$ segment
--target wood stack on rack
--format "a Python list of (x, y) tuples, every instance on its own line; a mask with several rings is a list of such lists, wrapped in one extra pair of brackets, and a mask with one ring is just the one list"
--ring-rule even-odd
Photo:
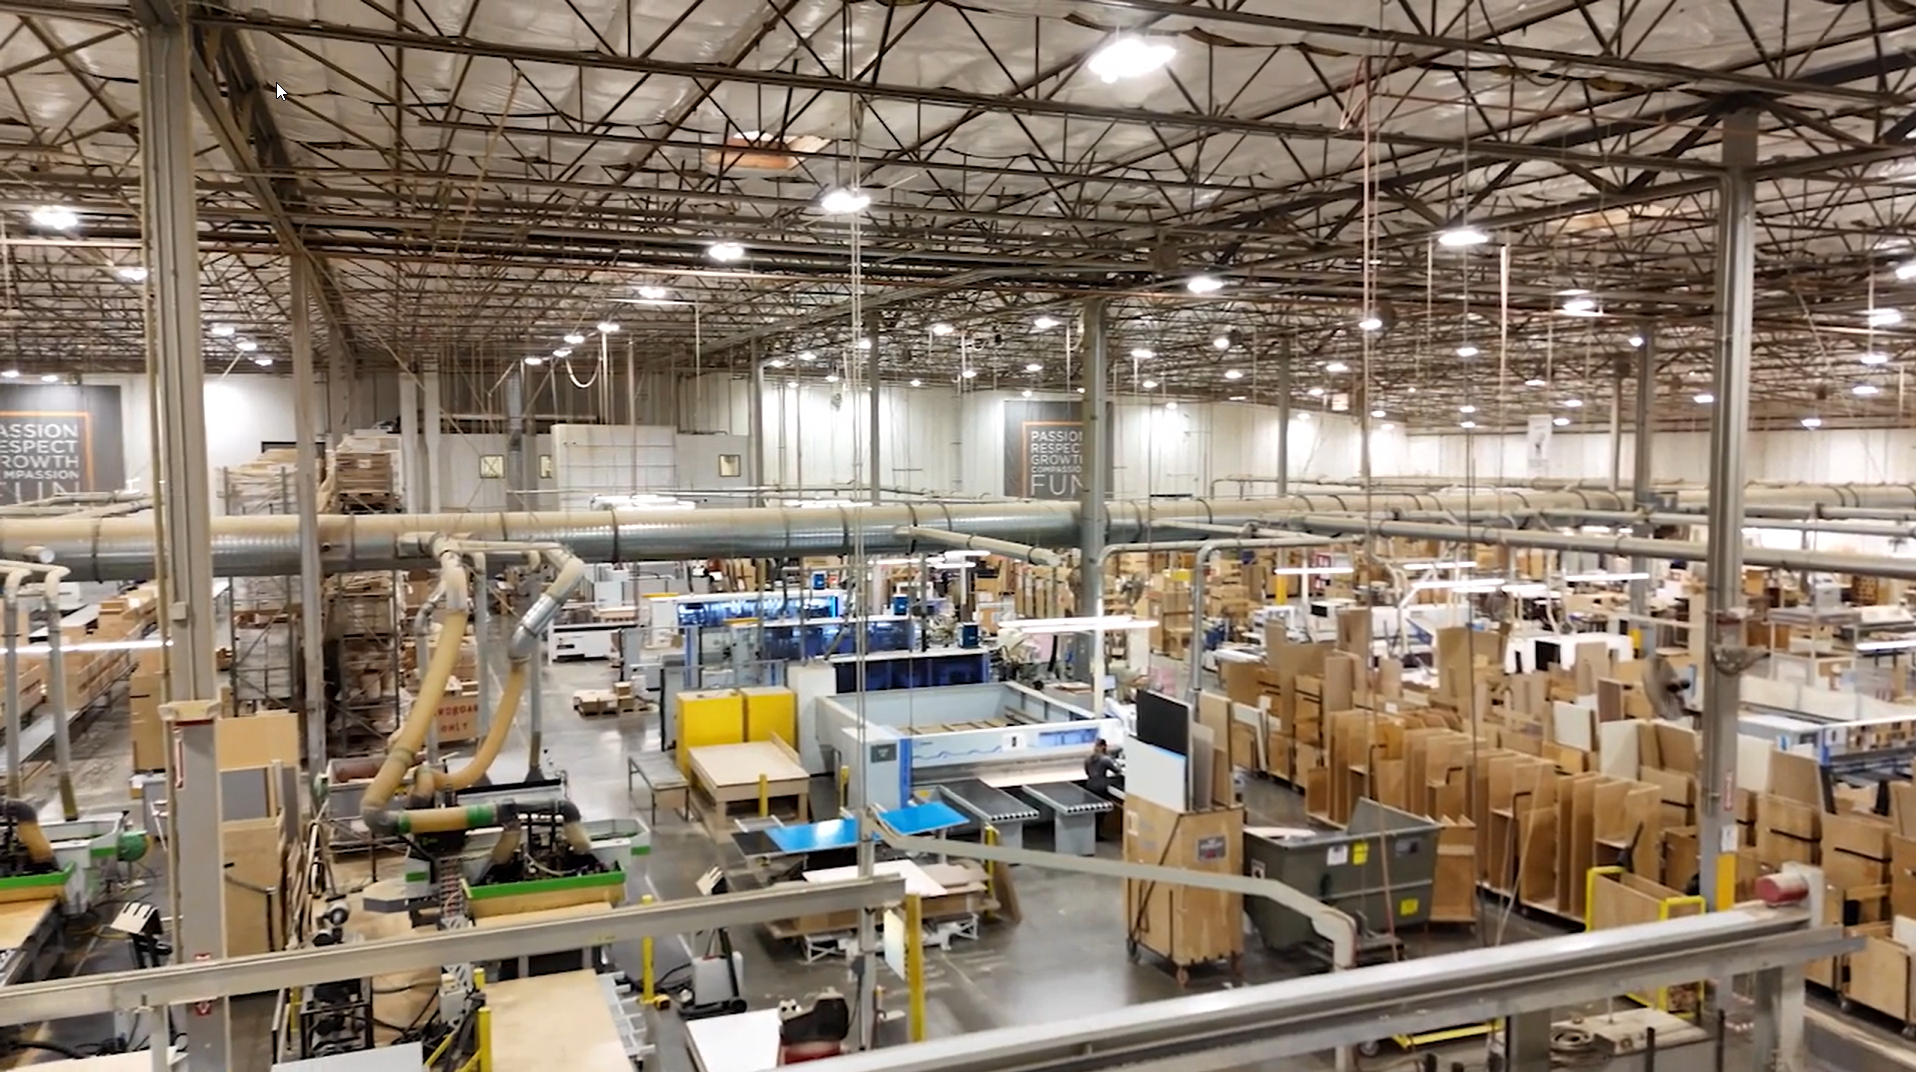
[(399, 575), (391, 571), (340, 573), (325, 579), (328, 604), (327, 633), (328, 653), (338, 690), (334, 724), (341, 727), (347, 739), (338, 743), (351, 749), (354, 736), (382, 736), (395, 730), (400, 712), (402, 675), (402, 632), (398, 606)]
[(399, 436), (361, 432), (344, 438), (332, 451), (327, 480), (321, 489), (329, 511), (341, 513), (394, 513), (404, 511), (401, 477)]
[[(300, 688), (297, 654), (299, 587), (294, 576), (232, 577), (230, 584), (232, 646), (224, 669), (236, 704), (246, 710), (287, 707), (297, 701)], [(221, 486), (225, 512), (230, 516), (289, 515), (297, 511), (297, 452), (292, 449), (273, 449), (246, 463), (223, 469)]]

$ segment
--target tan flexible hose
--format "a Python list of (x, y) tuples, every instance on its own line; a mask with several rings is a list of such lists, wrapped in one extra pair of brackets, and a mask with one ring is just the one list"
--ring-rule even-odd
[(435, 718), (460, 654), (457, 638), (463, 637), (468, 613), (463, 610), (451, 610), (443, 620), (441, 641), (432, 654), (411, 711), (392, 741), (381, 769), (366, 789), (362, 804), (362, 813), (380, 811), (391, 801), (425, 741), (429, 724)]
[(524, 690), (528, 674), (528, 667), (524, 661), (514, 661), (511, 665), (486, 736), (471, 759), (458, 770), (436, 780), (437, 787), (457, 792), (469, 788), (478, 782), (503, 749)]

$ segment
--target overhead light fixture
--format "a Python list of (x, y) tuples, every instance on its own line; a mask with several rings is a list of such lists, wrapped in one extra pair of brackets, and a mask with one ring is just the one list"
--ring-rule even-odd
[(258, 350), (258, 345), (256, 341), (241, 338), (235, 342), (235, 346), (239, 351), (248, 353)]
[(1859, 396), (1873, 396), (1880, 393), (1880, 388), (1874, 384), (1864, 383), (1855, 385), (1852, 389), (1852, 394)]
[(1566, 288), (1556, 292), (1557, 296), (1562, 297), (1570, 298), (1588, 295), (1591, 291), (1581, 288)]
[(1130, 353), (1131, 357), (1136, 360), (1149, 360), (1156, 356), (1155, 351), (1147, 348), (1134, 348)]
[(1042, 315), (1034, 319), (1033, 324), (1034, 329), (1040, 331), (1046, 331), (1058, 326), (1059, 320), (1047, 315)]
[(811, 351), (803, 351), (798, 356), (798, 361), (808, 363), (816, 361), (816, 354)]
[(562, 339), (567, 344), (575, 346), (585, 343), (585, 335), (575, 332), (566, 334)]
[(1564, 315), (1583, 316), (1591, 316), (1597, 313), (1597, 305), (1594, 299), (1583, 297), (1567, 299), (1559, 309)]
[(1386, 411), (1381, 409), (1375, 409), (1370, 412), (1370, 417), (1374, 419), (1381, 419), (1388, 415)]
[(937, 322), (930, 325), (930, 330), (933, 335), (940, 336), (948, 336), (954, 333), (956, 329), (951, 324), (943, 322)]
[(1869, 366), (1878, 366), (1889, 363), (1891, 356), (1887, 353), (1879, 351), (1868, 351), (1859, 355), (1859, 361), (1863, 364)]
[(1223, 377), (1228, 380), (1237, 380), (1243, 378), (1243, 371), (1236, 369), (1229, 369), (1224, 371)]
[(1632, 334), (1627, 340), (1629, 345), (1633, 348), (1640, 348), (1644, 345), (1645, 341), (1644, 337), (1640, 334)]
[(837, 188), (826, 192), (819, 202), (820, 210), (829, 215), (848, 215), (863, 212), (871, 203), (871, 197), (854, 188)]
[(68, 207), (53, 205), (43, 205), (32, 209), (29, 215), (30, 220), (35, 226), (43, 229), (59, 231), (71, 231), (78, 228), (80, 221), (77, 213)]
[(1465, 344), (1458, 347), (1455, 352), (1458, 357), (1467, 359), (1477, 357), (1480, 352), (1479, 348), (1473, 345)]
[(873, 340), (869, 337), (861, 337), (856, 342), (856, 348), (861, 351), (869, 351), (873, 345)]
[(1916, 261), (1908, 261), (1896, 266), (1894, 270), (1895, 278), (1900, 281), (1908, 281), (1916, 279)]
[(1465, 420), (1460, 423), (1460, 427), (1467, 430), (1474, 429), (1477, 427), (1477, 423), (1472, 420)]
[(1216, 292), (1224, 286), (1223, 280), (1209, 275), (1198, 275), (1187, 280), (1186, 285), (1187, 289), (1190, 293), (1202, 295)]
[(1174, 400), (1165, 402), (1165, 408), (1168, 410), (1175, 411), (1178, 407), (1178, 403)]
[(1333, 361), (1328, 363), (1324, 367), (1324, 372), (1331, 374), (1342, 374), (1349, 371), (1349, 367), (1346, 363), (1339, 361)]
[(834, 372), (832, 373), (827, 373), (823, 380), (828, 383), (837, 383), (840, 377)]
[(1021, 393), (1022, 397), (1028, 399), (1032, 397), (1033, 393), (1030, 389), (1023, 389)]
[(774, 358), (767, 362), (768, 366), (772, 368), (777, 368), (781, 369), (787, 367), (788, 363), (784, 358)]
[(50, 373), (45, 373), (40, 378), (41, 382), (50, 384), (59, 382), (62, 378), (58, 374)]
[(1463, 226), (1442, 231), (1437, 238), (1438, 244), (1448, 248), (1465, 248), (1483, 244), (1489, 241), (1489, 236), (1483, 232), (1468, 226)]
[(1479, 410), (1474, 404), (1464, 404), (1459, 407), (1459, 413), (1469, 414), (1473, 414)]
[(664, 287), (656, 285), (642, 285), (638, 287), (638, 295), (643, 299), (653, 301), (661, 300), (667, 297), (669, 291)]
[(1036, 362), (1026, 363), (1024, 367), (1026, 372), (1036, 373), (1042, 371), (1043, 367), (1042, 363)]
[(1532, 377), (1524, 381), (1524, 386), (1534, 388), (1547, 386), (1547, 381), (1538, 377)]
[(1303, 421), (1307, 421), (1311, 420), (1311, 415), (1308, 411), (1295, 413), (1293, 416), (1293, 420)]
[(1814, 416), (1808, 416), (1801, 419), (1800, 424), (1807, 429), (1815, 429), (1819, 428), (1823, 425), (1823, 421), (1820, 417)]
[(1389, 431), (1394, 429), (1395, 427), (1394, 423), (1390, 422), (1385, 422), (1379, 426), (1379, 429), (1383, 431)]
[(1563, 400), (1561, 404), (1564, 407), (1573, 409), (1582, 407), (1584, 403), (1580, 398), (1569, 398)]
[(1086, 388), (1082, 387), (1079, 387), (1075, 389), (1076, 394), (1082, 395), (1086, 394)]
[(916, 388), (922, 386), (922, 380), (914, 378), (909, 381), (909, 386)]
[(1155, 389), (1159, 386), (1158, 381), (1146, 379), (1139, 385), (1146, 391)]
[(1381, 330), (1383, 326), (1382, 319), (1374, 315), (1368, 315), (1359, 320), (1357, 325), (1362, 331), (1373, 332)]
[(149, 272), (145, 267), (136, 265), (126, 265), (115, 268), (115, 274), (122, 280), (129, 283), (142, 283), (148, 278)]
[(1175, 48), (1168, 44), (1150, 41), (1134, 36), (1125, 35), (1117, 38), (1096, 51), (1086, 63), (1087, 69), (1108, 84), (1124, 79), (1137, 78), (1162, 68), (1175, 54)]
[(1867, 310), (1866, 315), (1867, 323), (1873, 327), (1884, 327), (1900, 324), (1903, 320), (1903, 316), (1898, 309), (1887, 307), (1880, 307)]
[(20, 372), (16, 369), (7, 369), (0, 372), (0, 378), (9, 379), (16, 379), (20, 377)]
[(976, 369), (971, 368), (967, 368), (961, 371), (961, 377), (965, 379), (974, 379), (978, 373)]
[[(1246, 400), (1248, 396), (1242, 395), (1230, 395), (1227, 400), (1234, 402), (1241, 402)], [(1082, 389), (1080, 389), (1080, 390), (1082, 394)]]
[(596, 326), (596, 330), (601, 334), (608, 334), (617, 333), (620, 329), (620, 325), (616, 322), (607, 320), (599, 322)]
[(543, 365), (545, 358), (538, 356), (527, 356), (522, 360), (525, 365), (537, 367)]
[(745, 252), (744, 247), (739, 243), (727, 241), (722, 241), (711, 244), (706, 251), (711, 259), (724, 263), (735, 262), (744, 258)]
[(1696, 393), (1693, 400), (1696, 404), (1703, 405), (1709, 405), (1714, 403), (1715, 397), (1712, 393), (1706, 392)]
[(1326, 393), (1323, 387), (1312, 387), (1307, 390), (1307, 394), (1311, 397), (1321, 397)]
[(274, 364), (274, 359), (269, 356), (262, 356), (254, 359), (254, 363), (258, 366), (263, 367), (269, 367)]
[(1228, 333), (1217, 335), (1213, 340), (1212, 344), (1214, 348), (1221, 351), (1230, 349), (1231, 345), (1231, 340)]
[(233, 336), (236, 330), (234, 326), (229, 324), (220, 323), (212, 325), (210, 331), (213, 336), (224, 338)]
[(563, 359), (568, 358), (574, 351), (568, 347), (562, 347), (552, 351), (553, 358)]
[(1570, 425), (1572, 423), (1570, 418), (1563, 416), (1558, 416), (1553, 419), (1552, 424), (1557, 427), (1562, 427)]

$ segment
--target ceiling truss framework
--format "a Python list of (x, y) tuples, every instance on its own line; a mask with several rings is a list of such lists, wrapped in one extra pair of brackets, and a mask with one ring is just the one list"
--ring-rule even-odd
[[(286, 355), (290, 257), (315, 268), (318, 342), (365, 363), (469, 369), (478, 380), (613, 318), (646, 369), (746, 369), (753, 353), (782, 362), (780, 376), (821, 377), (863, 357), (851, 324), (853, 220), (819, 211), (822, 191), (855, 184), (873, 199), (858, 225), (864, 306), (880, 318), (881, 373), (889, 379), (1070, 391), (1082, 360), (1073, 350), (1078, 299), (1110, 296), (1115, 389), (1271, 402), (1282, 353), (1294, 354), (1297, 405), (1376, 412), (1420, 426), (1454, 426), (1464, 404), (1493, 424), (1579, 398), (1601, 412), (1642, 331), (1656, 333), (1661, 417), (1701, 424), (1710, 362), (1719, 123), (1734, 111), (1755, 112), (1760, 132), (1756, 408), (1759, 421), (1898, 422), (1916, 333), (1866, 318), (1916, 289), (1898, 278), (1916, 205), (1916, 8), (1901, 0), (1386, 0), (1358, 11), (1328, 0), (563, 0), (201, 0), (192, 7), (208, 362), (239, 368)], [(140, 5), (0, 0), (0, 212), (5, 221), (0, 363), (34, 374), (138, 368), (144, 357), (136, 265), (140, 252), (136, 48)], [(1086, 66), (1120, 32), (1176, 46), (1164, 70), (1106, 86)], [(1493, 240), (1465, 251), (1437, 245), (1435, 234), (1465, 221)], [(31, 210), (55, 203), (81, 214), (71, 233), (34, 226)], [(1193, 297), (1183, 283), (1201, 272), (1226, 281), (1217, 294)], [(717, 240), (746, 247), (736, 264), (708, 256)], [(1599, 315), (1565, 315), (1573, 290)]]

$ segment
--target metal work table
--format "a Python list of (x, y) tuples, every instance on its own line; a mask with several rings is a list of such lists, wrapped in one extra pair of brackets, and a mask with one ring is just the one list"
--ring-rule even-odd
[(997, 830), (1000, 844), (1009, 847), (1022, 847), (1022, 834), (1025, 823), (1039, 819), (1040, 815), (1036, 809), (1008, 793), (993, 787), (975, 778), (941, 783), (933, 787), (958, 810), (971, 816), (974, 820)]
[(1024, 797), (1053, 815), (1054, 849), (1061, 854), (1088, 856), (1095, 855), (1098, 816), (1113, 809), (1112, 802), (1072, 782), (1054, 782), (1022, 786), (1021, 791)]
[(663, 752), (645, 752), (627, 755), (628, 797), (632, 791), (634, 775), (644, 781), (648, 789), (651, 824), (656, 828), (659, 797), (676, 794), (677, 804), (675, 810), (681, 818), (689, 822), (691, 815), (689, 784), (671, 755)]

